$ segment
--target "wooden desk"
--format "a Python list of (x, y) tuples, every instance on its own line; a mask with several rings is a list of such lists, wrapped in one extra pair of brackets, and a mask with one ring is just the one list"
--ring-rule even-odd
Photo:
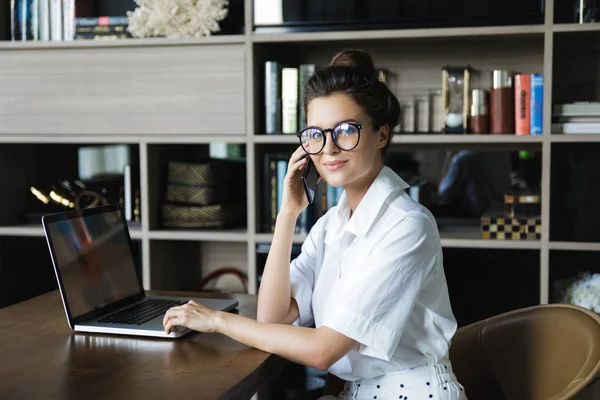
[[(269, 379), (276, 377), (287, 362), (282, 358), (248, 347), (219, 334), (202, 334), (193, 332), (179, 339), (158, 339), (123, 336), (73, 333), (68, 326), (59, 293), (55, 291), (0, 310), (0, 399), (148, 399), (249, 399)], [(239, 299), (239, 314), (252, 318), (256, 317), (256, 297), (250, 295), (194, 294), (197, 298), (209, 296)], [(160, 292), (165, 294), (182, 295), (176, 292)]]

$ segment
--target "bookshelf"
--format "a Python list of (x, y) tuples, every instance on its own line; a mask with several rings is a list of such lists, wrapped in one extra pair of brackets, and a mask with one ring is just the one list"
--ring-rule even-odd
[[(489, 88), (492, 69), (502, 68), (544, 73), (544, 134), (537, 136), (483, 135), (397, 134), (392, 142), (395, 149), (418, 150), (472, 149), (486, 151), (530, 150), (542, 153), (542, 240), (517, 242), (481, 240), (475, 231), (441, 231), (443, 248), (455, 252), (489, 251), (490, 256), (527, 254), (534, 282), (528, 282), (538, 303), (550, 302), (551, 259), (554, 251), (600, 252), (600, 243), (553, 241), (550, 235), (552, 146), (600, 142), (600, 135), (559, 135), (550, 133), (553, 91), (569, 92), (552, 72), (568, 70), (569, 43), (577, 42), (577, 48), (594, 49), (581, 58), (600, 71), (599, 53), (600, 24), (554, 24), (554, 0), (547, 1), (545, 23), (538, 25), (486, 27), (266, 34), (252, 32), (251, 1), (245, 3), (244, 34), (220, 35), (199, 39), (135, 39), (47, 43), (0, 43), (0, 168), (12, 172), (4, 186), (15, 198), (0, 200), (0, 238), (42, 238), (41, 226), (19, 225), (14, 216), (20, 209), (25, 193), (21, 182), (33, 172), (25, 161), (33, 161), (33, 146), (129, 143), (135, 147), (139, 157), (142, 216), (141, 225), (131, 228), (132, 237), (140, 247), (144, 286), (148, 289), (182, 289), (190, 287), (190, 282), (220, 266), (236, 266), (248, 272), (250, 292), (255, 293), (259, 263), (256, 254), (256, 244), (271, 241), (272, 235), (261, 231), (261, 194), (262, 155), (274, 149), (289, 150), (298, 144), (295, 135), (264, 135), (262, 102), (262, 64), (270, 58), (292, 63), (325, 63), (340, 48), (350, 46), (371, 50), (377, 64), (403, 75), (403, 79), (391, 86), (400, 98), (413, 96), (422, 86), (441, 86), (441, 65), (468, 62), (480, 70), (476, 85)], [(247, 218), (245, 228), (230, 230), (171, 230), (160, 227), (156, 216), (161, 197), (158, 166), (171, 154), (189, 148), (203, 154), (212, 142), (239, 144), (246, 150)], [(301, 244), (306, 236), (296, 235), (293, 242)], [(589, 78), (596, 86), (600, 80), (597, 75)]]
[(215, 35), (201, 38), (148, 38), (112, 40), (80, 40), (68, 42), (62, 41), (52, 42), (30, 41), (22, 42), (0, 41), (0, 49), (12, 49), (16, 50), (35, 49), (57, 49), (64, 48), (73, 49), (94, 48), (141, 47), (146, 47), (172, 45), (188, 45), (192, 46), (212, 44), (244, 44), (245, 39), (245, 35)]

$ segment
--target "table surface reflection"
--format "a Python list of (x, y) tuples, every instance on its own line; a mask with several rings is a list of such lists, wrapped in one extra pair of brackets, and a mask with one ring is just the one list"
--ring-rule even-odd
[[(0, 310), (0, 399), (24, 399), (145, 398), (172, 398), (177, 397), (200, 399), (239, 399), (250, 398), (262, 384), (277, 376), (285, 364), (285, 359), (248, 347), (219, 334), (202, 334), (193, 332), (179, 339), (166, 339), (98, 334), (75, 333), (68, 327), (59, 293), (55, 291)], [(252, 318), (256, 317), (256, 297), (251, 295), (234, 295), (210, 293), (189, 293), (160, 291), (149, 293), (198, 297), (236, 298), (239, 302), (238, 310), (241, 315)]]

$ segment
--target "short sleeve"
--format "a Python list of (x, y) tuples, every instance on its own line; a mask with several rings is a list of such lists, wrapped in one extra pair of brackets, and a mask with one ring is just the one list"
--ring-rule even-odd
[(290, 277), (292, 298), (296, 299), (299, 311), (299, 317), (293, 324), (299, 326), (311, 327), (314, 323), (314, 317), (312, 309), (312, 299), (315, 283), (318, 254), (319, 249), (323, 247), (317, 244), (322, 241), (323, 235), (322, 231), (323, 225), (322, 219), (318, 220), (310, 231), (302, 246), (300, 255), (290, 263)]
[(439, 236), (434, 222), (424, 213), (411, 213), (390, 230), (382, 240), (378, 242), (364, 264), (352, 266), (359, 272), (348, 275), (347, 281), (336, 294), (336, 300), (329, 308), (322, 324), (357, 341), (360, 345), (358, 351), (361, 354), (389, 361), (397, 346), (423, 286), (435, 267), (439, 253)]

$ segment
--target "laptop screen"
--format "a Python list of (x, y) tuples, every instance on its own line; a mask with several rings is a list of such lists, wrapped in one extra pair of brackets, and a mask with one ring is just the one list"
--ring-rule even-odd
[(112, 210), (105, 212), (54, 221), (46, 225), (54, 253), (57, 266), (60, 271), (63, 288), (69, 305), (70, 313), (73, 319), (112, 303), (140, 292), (140, 288), (120, 210)]

